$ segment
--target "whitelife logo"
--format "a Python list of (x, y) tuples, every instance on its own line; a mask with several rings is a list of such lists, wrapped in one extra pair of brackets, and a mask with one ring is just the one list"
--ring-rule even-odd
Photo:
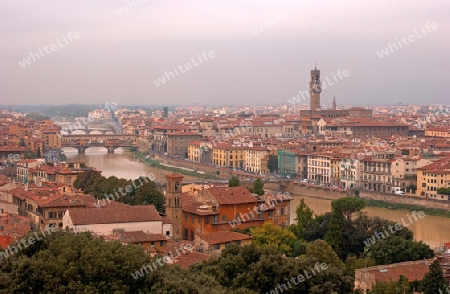
[(251, 29), (251, 32), (255, 35), (257, 35), (263, 32), (264, 30), (276, 25), (277, 24), (289, 18), (297, 13), (303, 8), (306, 6), (310, 6), (312, 2), (308, 0), (303, 3), (299, 5), (297, 4), (294, 9), (290, 8), (288, 11), (284, 11), (280, 13), (277, 13), (275, 16), (271, 15), (271, 18), (267, 20), (262, 21), (260, 24)]
[[(345, 69), (344, 70), (340, 69), (339, 69), (335, 75), (333, 71), (331, 74), (332, 74), (332, 78), (334, 82), (328, 77), (325, 78), (324, 82), (322, 82), (321, 87), (322, 91), (328, 87), (333, 85), (338, 82), (343, 80), (346, 76), (347, 77), (351, 76), (349, 70)], [(289, 102), (291, 106), (298, 104), (303, 100), (307, 99), (310, 95), (308, 91), (301, 91), (300, 89), (299, 94), (298, 94), (287, 101)], [(314, 86), (316, 91), (317, 86), (318, 85), (314, 85)], [(339, 79), (336, 78), (339, 77)]]
[(48, 46), (43, 46), (43, 50), (39, 47), (38, 48), (39, 53), (36, 53), (30, 52), (29, 56), (21, 61), (18, 62), (21, 67), (23, 68), (27, 66), (27, 65), (31, 65), (31, 60), (36, 63), (36, 60), (40, 60), (40, 59), (45, 57), (44, 52), (43, 54), (42, 50), (47, 54), (48, 55), (57, 50), (69, 44), (69, 40), (71, 42), (80, 38), (80, 34), (77, 31), (73, 33), (71, 31), (66, 34), (67, 35), (62, 35), (63, 37), (63, 43), (62, 41), (61, 43), (59, 39), (56, 39), (56, 44), (52, 44)]
[(215, 57), (215, 53), (211, 50), (207, 52), (204, 50), (201, 55), (197, 54), (198, 64), (194, 58), (191, 58), (192, 63), (188, 62), (182, 66), (180, 63), (176, 69), (173, 65), (174, 72), (170, 71), (169, 72), (165, 71), (163, 76), (162, 77), (158, 77), (157, 80), (153, 81), (157, 87), (161, 86), (161, 84), (165, 84), (166, 82), (166, 76), (167, 78), (167, 82), (175, 78), (175, 73), (177, 77), (178, 76), (179, 76), (177, 69), (182, 73), (184, 73), (192, 69), (193, 64), (195, 68), (204, 62), (209, 61), (208, 57), (212, 59), (213, 58)]
[(427, 23), (425, 26), (426, 30), (421, 26), (420, 26), (422, 34), (422, 35), (416, 30), (414, 30), (414, 34), (407, 35), (409, 36), (407, 37), (403, 37), (402, 36), (401, 41), (397, 38), (396, 37), (397, 44), (393, 44), (389, 43), (387, 47), (383, 49), (376, 53), (380, 59), (383, 58), (391, 53), (393, 53), (397, 51), (401, 48), (403, 48), (402, 43), (406, 46), (415, 41), (422, 38), (426, 35), (427, 35), (427, 32), (430, 33), (434, 30), (438, 29), (438, 24), (434, 22), (433, 24)]
[[(368, 247), (376, 243), (376, 242), (386, 238), (390, 235), (387, 229), (383, 227), (384, 231), (375, 233), (365, 241), (363, 241), (365, 245), (365, 247)], [(393, 233), (394, 235), (395, 231), (399, 231), (404, 228), (402, 227), (407, 227), (413, 223), (412, 217), (408, 214), (407, 213), (408, 220), (409, 218), (409, 223), (406, 223), (404, 219), (402, 217), (401, 219), (402, 223), (401, 225), (398, 221), (394, 226), (391, 225), (387, 226), (392, 235)], [(425, 213), (422, 211), (418, 211), (420, 212), (413, 211), (412, 216), (414, 219), (416, 221), (425, 217)]]

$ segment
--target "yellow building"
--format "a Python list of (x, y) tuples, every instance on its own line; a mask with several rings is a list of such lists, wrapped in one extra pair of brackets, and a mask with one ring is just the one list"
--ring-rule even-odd
[(340, 166), (341, 156), (334, 155), (331, 159), (330, 164), (331, 162), (331, 184), (338, 186), (340, 186)]
[(449, 196), (447, 195), (439, 194), (438, 191), (441, 188), (450, 188), (450, 158), (447, 157), (426, 166), (417, 169), (417, 186), (416, 195), (421, 197), (430, 198), (438, 200), (448, 200)]
[(267, 169), (267, 161), (265, 161), (266, 163), (265, 168), (262, 163), (264, 160), (268, 155), (270, 150), (268, 148), (264, 147), (246, 147), (248, 148), (245, 152), (245, 170), (251, 172), (258, 174), (263, 174), (263, 170), (266, 171)]
[(212, 160), (213, 164), (220, 166), (234, 168), (244, 168), (246, 151), (246, 147), (239, 146), (235, 146), (231, 144), (225, 143), (220, 143), (213, 145), (213, 155)]
[(207, 142), (193, 141), (195, 142), (190, 142), (188, 145), (188, 159), (191, 161), (206, 164), (212, 164), (212, 144)]
[(188, 145), (188, 159), (191, 161), (196, 162), (200, 162), (200, 142), (198, 141), (194, 142), (190, 142)]
[(448, 128), (444, 127), (433, 127), (425, 130), (425, 136), (430, 137), (436, 137), (449, 138), (450, 136), (450, 132)]
[(194, 241), (196, 250), (203, 253), (215, 255), (220, 255), (221, 251), (231, 244), (235, 244), (240, 246), (251, 245), (253, 237), (243, 234), (235, 232), (227, 231), (217, 231), (219, 232), (214, 232), (197, 235), (195, 235), (195, 239)]

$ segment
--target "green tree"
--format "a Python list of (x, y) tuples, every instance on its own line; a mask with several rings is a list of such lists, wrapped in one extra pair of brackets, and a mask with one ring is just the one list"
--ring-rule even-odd
[(229, 187), (236, 187), (240, 185), (240, 182), (237, 176), (232, 176), (229, 180)]
[(99, 171), (93, 170), (89, 170), (83, 172), (79, 174), (73, 185), (74, 185), (75, 188), (80, 189), (86, 194), (90, 194), (93, 190), (93, 186), (96, 179), (100, 178), (104, 178)]
[(408, 261), (422, 260), (423, 259), (432, 258), (434, 254), (433, 250), (426, 244), (421, 241), (407, 240), (400, 236), (392, 236), (381, 240), (370, 246), (370, 251), (372, 256), (375, 260), (378, 265), (396, 263)]
[(35, 120), (43, 120), (50, 119), (50, 117), (44, 115), (38, 112), (31, 112), (27, 114), (26, 117), (27, 118)]
[(299, 204), (296, 209), (296, 217), (295, 219), (296, 223), (290, 226), (290, 230), (298, 237), (296, 238), (303, 238), (303, 234), (305, 229), (313, 220), (313, 212), (306, 204), (304, 198), (302, 198)]
[(333, 212), (333, 214), (328, 227), (327, 232), (324, 237), (324, 239), (333, 249), (342, 260), (345, 260), (347, 253), (344, 247), (345, 247), (346, 242), (344, 234), (345, 226), (345, 220), (342, 214)]
[(324, 239), (325, 235), (327, 232), (329, 223), (330, 223), (333, 214), (330, 212), (328, 212), (322, 215), (316, 215), (314, 219), (306, 228), (304, 232), (303, 236), (305, 240), (310, 242), (319, 239)]
[(344, 215), (348, 222), (349, 221), (351, 220), (354, 213), (362, 212), (360, 211), (365, 208), (365, 204), (364, 200), (358, 198), (352, 197), (345, 197), (332, 201), (331, 206), (332, 204), (333, 211), (340, 211)]
[[(154, 205), (157, 211), (164, 213), (165, 211), (165, 205), (164, 207), (165, 200), (164, 196), (158, 189), (155, 182), (142, 180), (138, 183), (137, 179), (135, 185), (139, 187), (135, 190), (135, 200), (133, 204), (140, 205), (150, 205), (150, 204)], [(141, 181), (143, 184), (141, 185)]]
[(374, 266), (376, 266), (376, 263), (374, 259), (370, 257), (357, 258), (356, 256), (350, 256), (346, 259), (345, 264), (345, 275), (354, 277), (356, 269)]
[(253, 236), (253, 243), (262, 248), (269, 247), (273, 247), (277, 249), (280, 253), (290, 254), (292, 251), (292, 246), (296, 239), (295, 235), (289, 230), (285, 228), (282, 228), (270, 222), (266, 222), (262, 227), (258, 227), (251, 229), (251, 236)]
[(425, 275), (421, 283), (421, 290), (426, 294), (430, 294), (441, 293), (440, 290), (444, 293), (444, 289), (449, 285), (444, 277), (442, 268), (439, 262), (436, 260), (431, 263), (429, 268), (429, 272), (425, 274)]
[(262, 195), (264, 194), (264, 188), (263, 190), (264, 185), (263, 180), (262, 182), (261, 178), (257, 178), (257, 179), (253, 181), (253, 186), (252, 184), (253, 192), (254, 193), (261, 196)]
[(19, 147), (26, 147), (26, 145), (24, 139), (25, 138), (21, 138), (19, 142)]
[(442, 188), (437, 189), (437, 191), (439, 194), (450, 195), (450, 188), (440, 187)]
[(306, 252), (306, 256), (316, 258), (318, 261), (323, 262), (336, 267), (344, 270), (345, 266), (339, 258), (336, 253), (326, 241), (322, 240), (316, 240), (309, 243), (308, 242)]
[(278, 168), (278, 155), (269, 155), (269, 160), (268, 158), (267, 166), (271, 174), (277, 172)]

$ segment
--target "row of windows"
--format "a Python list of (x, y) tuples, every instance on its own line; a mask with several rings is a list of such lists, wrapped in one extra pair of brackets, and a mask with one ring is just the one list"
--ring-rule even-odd
[(64, 212), (62, 211), (52, 211), (48, 212), (48, 218), (51, 219), (62, 218), (64, 214)]

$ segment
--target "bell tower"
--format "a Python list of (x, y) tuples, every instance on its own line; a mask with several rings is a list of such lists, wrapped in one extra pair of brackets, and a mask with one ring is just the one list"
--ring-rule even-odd
[(175, 239), (182, 239), (182, 187), (183, 175), (175, 173), (170, 174), (166, 175), (167, 183), (167, 187), (165, 195), (165, 208), (167, 216), (172, 220), (172, 237)]
[(316, 111), (320, 110), (320, 94), (322, 90), (322, 84), (320, 78), (320, 70), (317, 69), (317, 66), (315, 66), (315, 69), (311, 70), (311, 79), (309, 84), (310, 92), (310, 111)]

